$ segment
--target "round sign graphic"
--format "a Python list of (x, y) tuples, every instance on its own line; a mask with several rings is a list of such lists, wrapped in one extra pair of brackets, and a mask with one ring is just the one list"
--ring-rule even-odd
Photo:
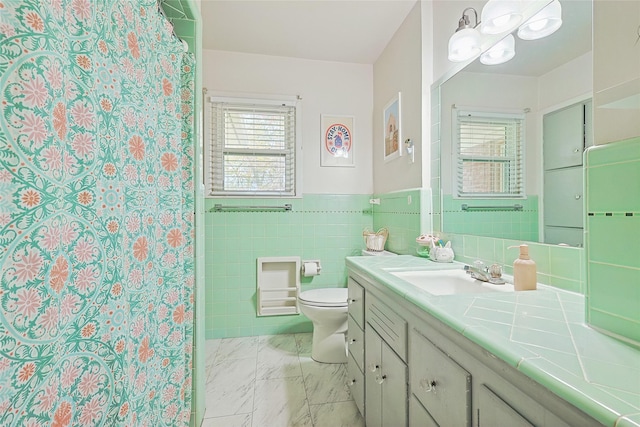
[(348, 158), (352, 147), (351, 130), (345, 125), (337, 123), (335, 124), (331, 124), (327, 129), (325, 135), (325, 148), (332, 156)]

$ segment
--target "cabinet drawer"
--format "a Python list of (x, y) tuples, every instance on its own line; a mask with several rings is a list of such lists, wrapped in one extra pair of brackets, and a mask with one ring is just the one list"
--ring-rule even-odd
[(361, 329), (364, 328), (364, 291), (363, 287), (359, 284), (350, 276), (348, 279), (348, 309), (349, 313), (354, 320), (360, 327)]
[(348, 324), (347, 341), (349, 354), (351, 355), (358, 366), (360, 370), (364, 370), (364, 334), (362, 330), (356, 323), (354, 319), (350, 315), (348, 318)]
[(359, 368), (356, 363), (353, 357), (349, 355), (347, 364), (348, 376), (348, 383), (351, 394), (359, 410), (364, 418), (364, 375)]
[(407, 322), (390, 308), (379, 300), (369, 294), (367, 300), (366, 321), (380, 336), (400, 357), (404, 361), (406, 361), (407, 351)]
[(471, 375), (464, 369), (427, 339), (415, 330), (411, 330), (411, 344), (410, 365), (412, 382), (411, 387), (412, 391), (438, 424), (442, 425), (463, 426), (469, 426), (471, 421)]

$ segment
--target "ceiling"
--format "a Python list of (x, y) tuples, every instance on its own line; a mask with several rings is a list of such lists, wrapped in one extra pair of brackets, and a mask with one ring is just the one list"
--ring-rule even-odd
[(416, 0), (291, 0), (280, 1), (259, 0), (201, 0), (201, 12), (203, 19), (203, 49), (209, 49), (319, 60), (371, 64), (375, 62), (415, 4)]
[[(416, 0), (201, 0), (201, 11), (203, 19), (203, 48), (209, 49), (330, 61), (373, 64), (379, 56), (415, 4)], [(592, 0), (562, 0), (563, 25), (557, 32), (543, 39), (532, 41), (524, 41), (516, 38), (516, 57), (506, 64), (491, 66), (481, 65), (478, 61), (467, 68), (468, 71), (539, 76), (570, 60), (590, 51), (592, 43), (591, 25), (592, 19)]]

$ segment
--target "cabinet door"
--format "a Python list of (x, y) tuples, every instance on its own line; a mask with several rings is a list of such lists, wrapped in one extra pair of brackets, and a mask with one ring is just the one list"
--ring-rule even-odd
[(544, 226), (544, 242), (548, 244), (565, 244), (576, 247), (583, 247), (584, 231), (582, 228), (559, 227), (549, 226)]
[(479, 390), (478, 426), (483, 427), (508, 426), (513, 427), (533, 427), (533, 425), (507, 403), (498, 396), (490, 389), (483, 384)]
[(438, 424), (442, 425), (459, 427), (470, 426), (471, 422), (471, 375), (456, 362), (438, 348), (430, 341), (415, 330), (412, 330), (410, 337), (410, 362), (412, 385), (412, 391)]
[(409, 405), (409, 427), (439, 427), (428, 412), (422, 405), (412, 393)]
[(391, 348), (384, 341), (382, 344), (382, 377), (380, 378), (382, 391), (382, 426), (406, 427), (407, 423), (407, 368), (405, 364)]
[(584, 148), (584, 104), (580, 103), (552, 113), (546, 114), (543, 118), (543, 147), (544, 169), (547, 170), (582, 165), (582, 155)]
[(571, 168), (548, 171), (544, 172), (544, 224), (547, 226), (555, 226), (583, 228), (583, 169), (580, 167)]
[(382, 427), (382, 390), (379, 383), (381, 375), (382, 356), (381, 352), (382, 344), (382, 340), (368, 323), (365, 327), (365, 418), (367, 427)]

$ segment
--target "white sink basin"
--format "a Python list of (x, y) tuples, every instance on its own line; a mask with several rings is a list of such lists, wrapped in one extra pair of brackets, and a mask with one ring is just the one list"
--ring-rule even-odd
[(514, 289), (512, 284), (506, 284), (496, 285), (471, 278), (464, 270), (423, 270), (417, 271), (389, 271), (389, 273), (431, 294), (437, 295), (472, 294), (476, 293), (497, 292), (512, 292)]

